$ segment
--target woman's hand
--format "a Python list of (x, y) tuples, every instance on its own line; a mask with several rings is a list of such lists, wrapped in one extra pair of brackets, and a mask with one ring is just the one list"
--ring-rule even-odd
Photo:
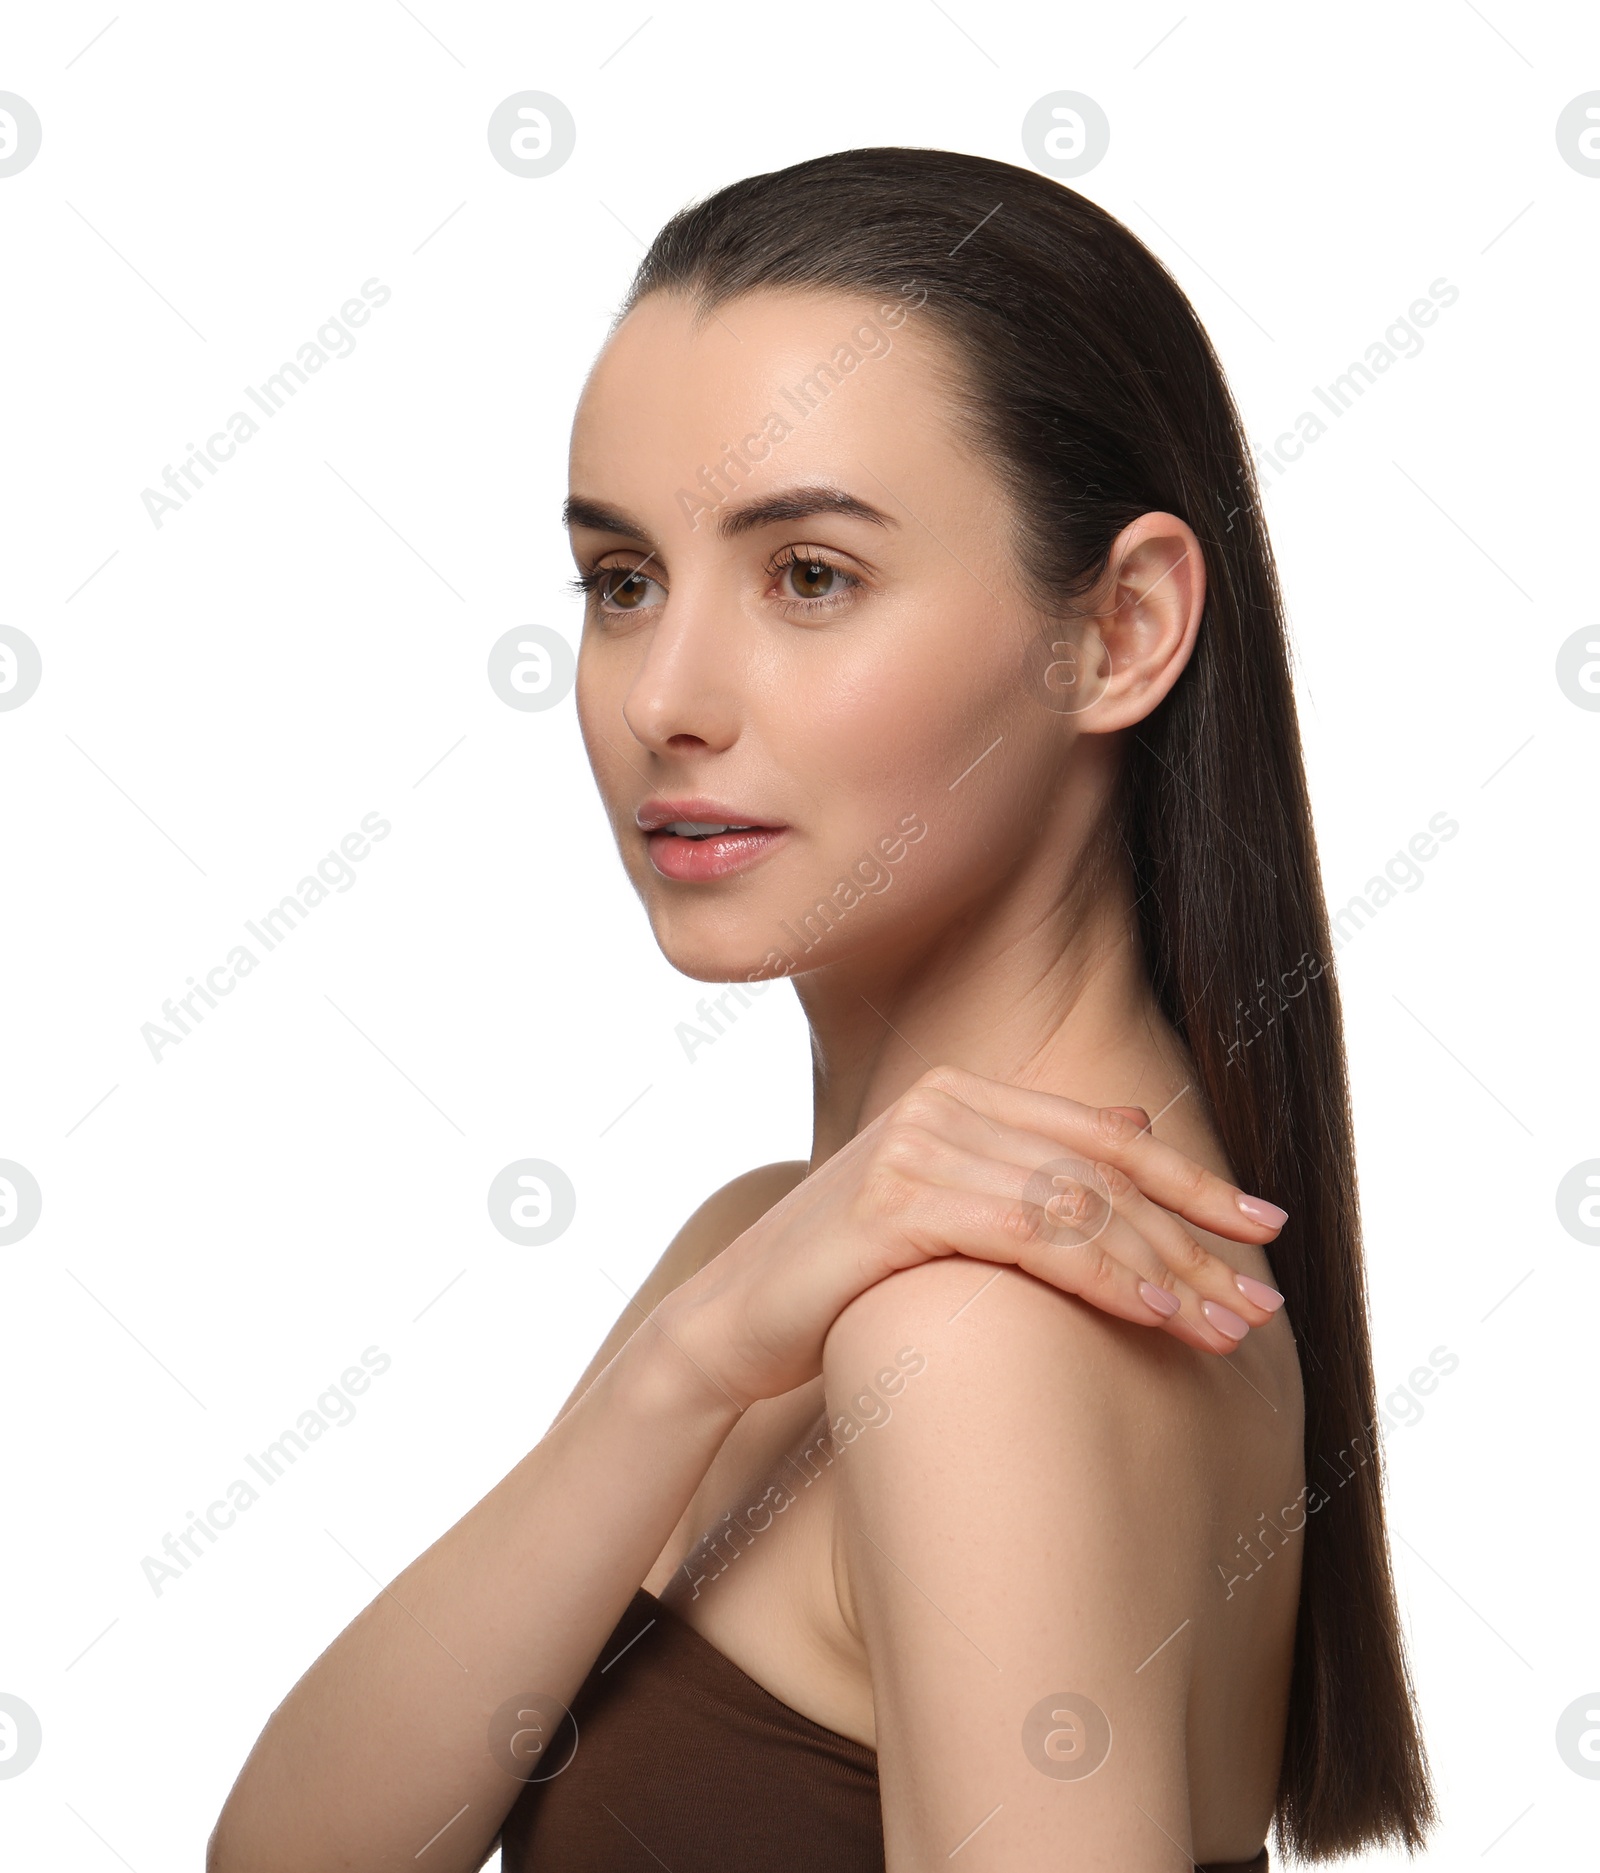
[(1198, 1350), (1227, 1354), (1283, 1304), (1275, 1291), (1236, 1272), (1202, 1246), (1178, 1219), (1245, 1242), (1264, 1243), (1276, 1237), (1284, 1215), (1154, 1138), (1138, 1108), (1097, 1108), (946, 1067), (933, 1070), (655, 1309), (653, 1319), (712, 1382), (741, 1406), (786, 1392), (821, 1373), (824, 1341), (835, 1319), (858, 1294), (900, 1269), (955, 1254), (1021, 1269), (1121, 1319), (1163, 1329)]

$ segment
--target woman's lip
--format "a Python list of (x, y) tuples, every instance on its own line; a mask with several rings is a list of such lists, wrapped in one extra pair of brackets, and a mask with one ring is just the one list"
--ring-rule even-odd
[(650, 798), (641, 804), (636, 814), (636, 822), (642, 831), (649, 833), (674, 822), (756, 828), (762, 830), (781, 829), (782, 823), (763, 821), (757, 816), (708, 798), (698, 796), (684, 799)]
[(765, 858), (788, 836), (787, 826), (733, 831), (700, 839), (685, 838), (660, 829), (646, 833), (646, 843), (654, 869), (662, 876), (680, 882), (707, 882), (745, 871)]

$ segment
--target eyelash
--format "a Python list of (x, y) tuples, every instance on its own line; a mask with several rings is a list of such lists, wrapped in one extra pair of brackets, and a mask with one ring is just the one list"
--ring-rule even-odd
[[(767, 569), (769, 577), (780, 577), (790, 566), (801, 565), (826, 567), (843, 585), (843, 591), (812, 599), (778, 599), (780, 606), (791, 612), (814, 615), (847, 602), (864, 583), (860, 577), (848, 571), (825, 552), (789, 546), (781, 549)], [(626, 566), (602, 564), (578, 573), (569, 582), (569, 588), (588, 597), (603, 595), (605, 579), (612, 574), (625, 576), (635, 569)], [(610, 616), (625, 616), (627, 611), (604, 614)]]

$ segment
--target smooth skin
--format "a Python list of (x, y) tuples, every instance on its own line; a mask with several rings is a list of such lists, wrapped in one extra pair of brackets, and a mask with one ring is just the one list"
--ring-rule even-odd
[[(964, 437), (947, 390), (953, 360), (912, 315), (886, 332), (878, 307), (828, 295), (761, 292), (700, 318), (676, 295), (647, 297), (617, 329), (586, 384), (571, 443), (572, 549), (590, 590), (578, 682), (579, 720), (622, 856), (669, 961), (708, 982), (792, 975), (813, 1034), (815, 1128), (811, 1162), (763, 1166), (709, 1199), (671, 1245), (534, 1451), (353, 1621), (274, 1712), (217, 1822), (210, 1873), (416, 1866), (443, 1868), (478, 1868), (518, 1790), (484, 1747), (491, 1713), (533, 1685), (568, 1703), (641, 1581), (778, 1698), (878, 1751), (889, 1873), (947, 1862), (982, 1869), (1116, 1865), (1133, 1873), (1253, 1855), (1271, 1818), (1300, 1564), (1291, 1533), (1258, 1568), (1239, 1546), (1296, 1502), (1303, 1484), (1299, 1364), (1266, 1254), (1282, 1215), (1235, 1185), (1183, 1048), (1144, 981), (1127, 876), (1072, 885), (1115, 779), (1122, 737), (1168, 693), (1193, 647), (1205, 594), (1200, 543), (1176, 515), (1143, 514), (1117, 539), (1101, 592), (1052, 621), (1085, 685), (1075, 714), (1042, 707), (1023, 679), (1027, 639), (1041, 627), (1010, 559), (1011, 511), (996, 473)], [(694, 884), (660, 875), (635, 816), (645, 800), (701, 796), (789, 830), (752, 869)], [(1040, 1773), (1023, 1745), (1027, 1713), (1063, 1692), (1089, 1696), (1112, 1721), (1111, 1755), (1083, 1780)], [(708, 495), (698, 475), (849, 341), (862, 360), (752, 472)], [(796, 923), (911, 813), (927, 830), (809, 951), (797, 955)], [(1066, 1157), (1093, 1168), (1040, 1191), (1037, 1167)], [(729, 1546), (729, 1518), (761, 1532)]]

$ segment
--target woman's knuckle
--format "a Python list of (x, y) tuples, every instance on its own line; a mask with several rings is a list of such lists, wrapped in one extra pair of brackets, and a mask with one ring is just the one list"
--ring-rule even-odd
[(910, 1114), (901, 1114), (884, 1130), (876, 1156), (879, 1163), (901, 1173), (913, 1173), (926, 1162), (929, 1141), (927, 1133)]
[(925, 1072), (915, 1084), (915, 1089), (924, 1089), (935, 1093), (959, 1098), (971, 1077), (962, 1069), (948, 1065), (936, 1065)]
[(1098, 1175), (1102, 1178), (1110, 1196), (1114, 1198), (1124, 1196), (1135, 1188), (1134, 1179), (1114, 1164), (1100, 1163), (1095, 1166)]
[(880, 1154), (868, 1171), (862, 1186), (862, 1197), (869, 1211), (875, 1216), (892, 1218), (904, 1216), (919, 1194), (919, 1183), (902, 1168)]
[(1174, 1178), (1184, 1195), (1194, 1199), (1205, 1194), (1212, 1174), (1201, 1165), (1190, 1159), (1184, 1158), (1174, 1173)]
[(919, 1083), (901, 1097), (895, 1108), (896, 1120), (913, 1126), (930, 1127), (938, 1122), (948, 1108), (948, 1095), (936, 1088)]
[(1044, 1211), (1036, 1205), (1023, 1202), (1006, 1203), (999, 1213), (998, 1226), (1002, 1239), (1020, 1248), (1032, 1247), (1046, 1236), (1046, 1221)]
[(1086, 1277), (1088, 1285), (1097, 1290), (1103, 1290), (1115, 1284), (1118, 1270), (1116, 1259), (1103, 1245), (1097, 1246), (1091, 1244), (1087, 1251)]
[(1138, 1133), (1139, 1129), (1131, 1118), (1121, 1112), (1111, 1108), (1097, 1108), (1091, 1128), (1095, 1138), (1101, 1144), (1114, 1147), (1119, 1147), (1131, 1141)]
[(1207, 1268), (1211, 1260), (1210, 1254), (1198, 1240), (1187, 1231), (1179, 1230), (1175, 1238), (1175, 1250), (1176, 1258), (1181, 1267), (1191, 1275), (1198, 1274)]
[(1063, 1177), (1055, 1180), (1055, 1189), (1045, 1206), (1047, 1215), (1057, 1221), (1076, 1224), (1086, 1219), (1090, 1209), (1090, 1193), (1080, 1184)]

